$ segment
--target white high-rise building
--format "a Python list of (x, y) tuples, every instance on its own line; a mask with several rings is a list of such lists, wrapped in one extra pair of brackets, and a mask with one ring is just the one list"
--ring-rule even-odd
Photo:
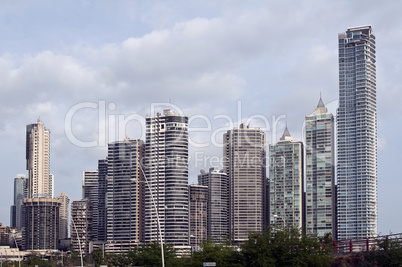
[(36, 124), (27, 125), (26, 132), (26, 154), (28, 177), (28, 198), (39, 197), (53, 197), (53, 177), (50, 173), (50, 131), (46, 129), (42, 121), (38, 120)]
[[(145, 242), (160, 241), (159, 230), (163, 239), (167, 243), (180, 246), (184, 245), (188, 245), (189, 226), (188, 205), (188, 117), (184, 115), (180, 115), (171, 110), (164, 110), (163, 115), (159, 113), (153, 117), (147, 116), (146, 121), (146, 179), (147, 183), (145, 187)], [(159, 218), (160, 230), (158, 225)]]
[(61, 203), (59, 211), (59, 221), (60, 219), (59, 226), (59, 239), (67, 239), (68, 237), (68, 223), (69, 207), (70, 199), (66, 194), (65, 192), (61, 192), (58, 198), (57, 198)]
[(376, 101), (376, 55), (375, 39), (371, 26), (349, 27), (346, 32), (338, 34), (339, 60), (339, 107), (337, 112), (337, 201), (338, 239), (349, 239), (373, 237), (377, 234), (377, 124)]

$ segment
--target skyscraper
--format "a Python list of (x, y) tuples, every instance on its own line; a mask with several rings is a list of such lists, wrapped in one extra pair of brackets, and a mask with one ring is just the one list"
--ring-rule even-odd
[(220, 242), (226, 239), (229, 234), (229, 183), (227, 174), (222, 171), (217, 170), (219, 169), (210, 168), (208, 173), (202, 170), (198, 177), (198, 184), (208, 186), (207, 218), (207, 236), (216, 242)]
[(89, 244), (91, 240), (92, 236), (92, 205), (88, 198), (80, 200), (73, 201), (71, 205), (71, 223), (70, 227), (71, 239), (71, 244), (74, 248), (75, 251), (80, 252), (80, 248), (82, 249), (82, 253), (88, 255), (89, 253)]
[(23, 201), (27, 196), (27, 178), (22, 174), (18, 174), (16, 178), (14, 180), (14, 203), (11, 207), (10, 222), (10, 226), (13, 227), (20, 229), (24, 226), (25, 222), (25, 215)]
[(248, 126), (241, 124), (239, 128), (235, 128), (224, 134), (224, 172), (229, 176), (229, 232), (234, 242), (242, 242), (247, 240), (249, 231), (262, 231), (264, 224), (264, 186), (266, 175), (265, 159), (266, 155), (266, 137), (264, 132), (257, 128), (253, 129)]
[[(184, 115), (180, 115), (171, 110), (164, 110), (163, 115), (159, 113), (153, 117), (147, 116), (146, 121), (146, 177), (147, 181), (145, 201), (146, 222), (145, 227), (146, 230), (145, 237), (146, 242), (159, 241), (159, 229), (163, 240), (167, 243), (180, 246), (183, 245), (188, 245), (188, 179), (188, 117)], [(158, 218), (160, 225), (160, 230), (158, 226)]]
[(338, 34), (339, 54), (339, 107), (337, 111), (337, 179), (338, 201), (338, 239), (368, 238), (377, 235), (377, 124), (376, 101), (376, 74), (375, 37), (372, 32), (371, 26), (349, 27), (346, 32)]
[(46, 129), (42, 121), (38, 120), (36, 124), (27, 125), (26, 132), (26, 154), (28, 177), (28, 198), (39, 197), (52, 197), (53, 190), (52, 187), (53, 183), (51, 174), (50, 173), (50, 131)]
[(277, 228), (292, 227), (298, 228), (303, 230), (303, 193), (304, 189), (303, 180), (303, 142), (294, 141), (286, 127), (283, 135), (277, 143), (269, 146), (270, 160), (269, 176), (270, 180), (270, 224)]
[(58, 248), (59, 232), (59, 222), (60, 208), (61, 204), (60, 200), (43, 197), (31, 198), (23, 200), (26, 216), (24, 238), (25, 250), (55, 250)]
[(98, 241), (106, 241), (106, 223), (107, 219), (106, 210), (106, 203), (107, 181), (107, 170), (108, 166), (107, 161), (106, 159), (102, 159), (98, 161), (98, 192), (97, 223), (96, 221), (97, 227), (97, 232), (96, 236)]
[(91, 202), (92, 208), (92, 235), (91, 239), (94, 240), (98, 240), (98, 206), (99, 201), (98, 192), (99, 185), (98, 178), (98, 171), (84, 171), (83, 173), (82, 188), (82, 199), (88, 198), (87, 199)]
[(59, 211), (59, 221), (60, 219), (59, 226), (59, 239), (67, 239), (68, 237), (68, 222), (69, 206), (70, 198), (63, 192), (62, 191), (57, 199), (61, 202), (59, 203), (61, 203)]
[(305, 117), (306, 159), (306, 232), (318, 236), (323, 236), (327, 233), (331, 233), (332, 237), (336, 238), (336, 220), (335, 215), (336, 205), (334, 167), (334, 119), (332, 115), (325, 106), (321, 98), (318, 104), (314, 111), (314, 113)]
[(144, 142), (140, 140), (132, 140), (126, 137), (124, 140), (111, 143), (108, 146), (108, 158), (107, 185), (106, 202), (107, 224), (107, 250), (110, 252), (118, 252), (127, 251), (132, 247), (137, 245), (143, 241), (143, 223), (144, 217), (143, 198), (144, 176), (140, 164), (142, 163), (144, 151)]
[(189, 225), (190, 237), (189, 242), (191, 246), (198, 246), (207, 239), (207, 213), (208, 191), (208, 187), (200, 185), (189, 185)]

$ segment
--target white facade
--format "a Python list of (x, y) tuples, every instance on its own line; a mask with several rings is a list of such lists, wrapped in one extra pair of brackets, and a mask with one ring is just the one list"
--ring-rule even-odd
[(337, 111), (337, 157), (338, 233), (338, 239), (349, 239), (373, 237), (377, 234), (377, 124), (376, 101), (376, 71), (375, 40), (371, 26), (348, 28), (346, 32), (338, 35), (339, 53), (339, 107)]

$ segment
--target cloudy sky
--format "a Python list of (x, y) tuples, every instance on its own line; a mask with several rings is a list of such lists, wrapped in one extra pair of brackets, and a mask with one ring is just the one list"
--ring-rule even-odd
[(81, 198), (82, 170), (97, 170), (97, 160), (106, 157), (107, 142), (120, 139), (124, 136), (144, 139), (144, 117), (168, 107), (190, 116), (191, 157), (189, 183), (195, 183), (199, 170), (217, 165), (222, 153), (222, 133), (242, 121), (263, 129), (267, 134), (268, 143), (276, 142), (287, 124), (290, 132), (297, 141), (302, 139), (304, 116), (312, 112), (318, 101), (320, 93), (332, 112), (336, 113), (338, 93), (337, 36), (349, 27), (371, 24), (377, 39), (378, 173), (379, 232), (383, 234), (402, 232), (402, 209), (395, 209), (402, 201), (402, 181), (398, 162), (402, 149), (402, 143), (396, 135), (401, 132), (402, 94), (400, 79), (402, 64), (402, 1), (328, 1), (318, 0), (296, 1), (238, 1), (234, 0), (210, 1), (107, 1), (28, 1), (0, 1), (0, 31), (2, 35), (0, 46), (0, 139), (2, 151), (0, 155), (0, 174), (2, 185), (0, 197), (0, 222), (9, 226), (9, 210), (13, 196), (13, 178), (20, 173), (25, 173), (25, 127), (40, 118), (51, 131), (51, 171), (55, 176), (55, 195), (65, 191), (72, 201)]

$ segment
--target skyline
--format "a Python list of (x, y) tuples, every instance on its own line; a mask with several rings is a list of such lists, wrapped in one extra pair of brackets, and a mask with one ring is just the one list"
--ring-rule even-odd
[[(198, 148), (190, 147), (189, 157), (195, 158), (195, 152), (200, 151), (206, 156), (221, 156), (222, 148), (213, 146), (210, 136), (227, 122), (222, 115), (228, 115), (239, 127), (238, 112), (242, 114), (243, 122), (252, 115), (260, 115), (272, 121), (272, 115), (287, 117), (280, 120), (276, 132), (267, 132), (267, 145), (275, 143), (283, 132), (286, 122), (296, 141), (302, 141), (304, 116), (311, 113), (317, 102), (321, 91), (325, 104), (335, 116), (337, 107), (338, 85), (337, 35), (349, 27), (371, 24), (377, 39), (378, 147), (378, 192), (379, 232), (383, 234), (402, 232), (398, 222), (402, 215), (394, 212), (391, 204), (402, 200), (397, 191), (401, 184), (395, 162), (402, 145), (391, 133), (398, 132), (401, 127), (398, 116), (402, 111), (397, 101), (402, 95), (398, 78), (401, 38), (402, 20), (397, 13), (399, 3), (394, 0), (377, 6), (373, 0), (360, 7), (359, 3), (319, 1), (300, 3), (255, 2), (246, 4), (238, 1), (207, 2), (203, 3), (177, 1), (164, 3), (153, 2), (144, 4), (123, 2), (115, 3), (104, 1), (97, 3), (85, 2), (63, 3), (59, 6), (48, 1), (41, 1), (36, 5), (20, 1), (15, 3), (1, 3), (2, 31), (8, 36), (0, 46), (1, 117), (0, 134), (3, 149), (1, 175), (6, 190), (1, 197), (0, 221), (5, 225), (9, 225), (9, 208), (12, 203), (12, 183), (18, 173), (25, 173), (25, 127), (40, 118), (51, 132), (51, 171), (55, 176), (55, 195), (64, 190), (71, 201), (80, 200), (82, 171), (97, 169), (97, 160), (107, 156), (107, 141), (105, 146), (86, 148), (77, 147), (66, 136), (65, 118), (71, 108), (80, 103), (105, 101), (107, 118), (111, 115), (137, 114), (142, 118), (151, 113), (151, 103), (171, 103), (180, 107), (186, 116), (203, 115), (211, 122), (211, 130), (190, 133), (190, 137), (200, 143), (210, 143), (207, 147)], [(73, 129), (78, 137), (86, 141), (95, 140), (98, 134), (97, 123), (98, 111), (87, 107), (73, 116)], [(200, 167), (190, 161), (189, 182), (195, 184)], [(141, 136), (136, 129), (141, 123), (129, 124), (126, 135), (134, 140)], [(200, 119), (190, 126), (205, 127), (204, 120)], [(74, 21), (70, 23), (61, 19), (74, 13)], [(258, 127), (261, 122), (253, 121), (250, 127)], [(220, 131), (215, 136), (218, 141), (222, 139)], [(237, 102), (241, 101), (241, 113)], [(145, 119), (141, 129), (145, 131)]]

